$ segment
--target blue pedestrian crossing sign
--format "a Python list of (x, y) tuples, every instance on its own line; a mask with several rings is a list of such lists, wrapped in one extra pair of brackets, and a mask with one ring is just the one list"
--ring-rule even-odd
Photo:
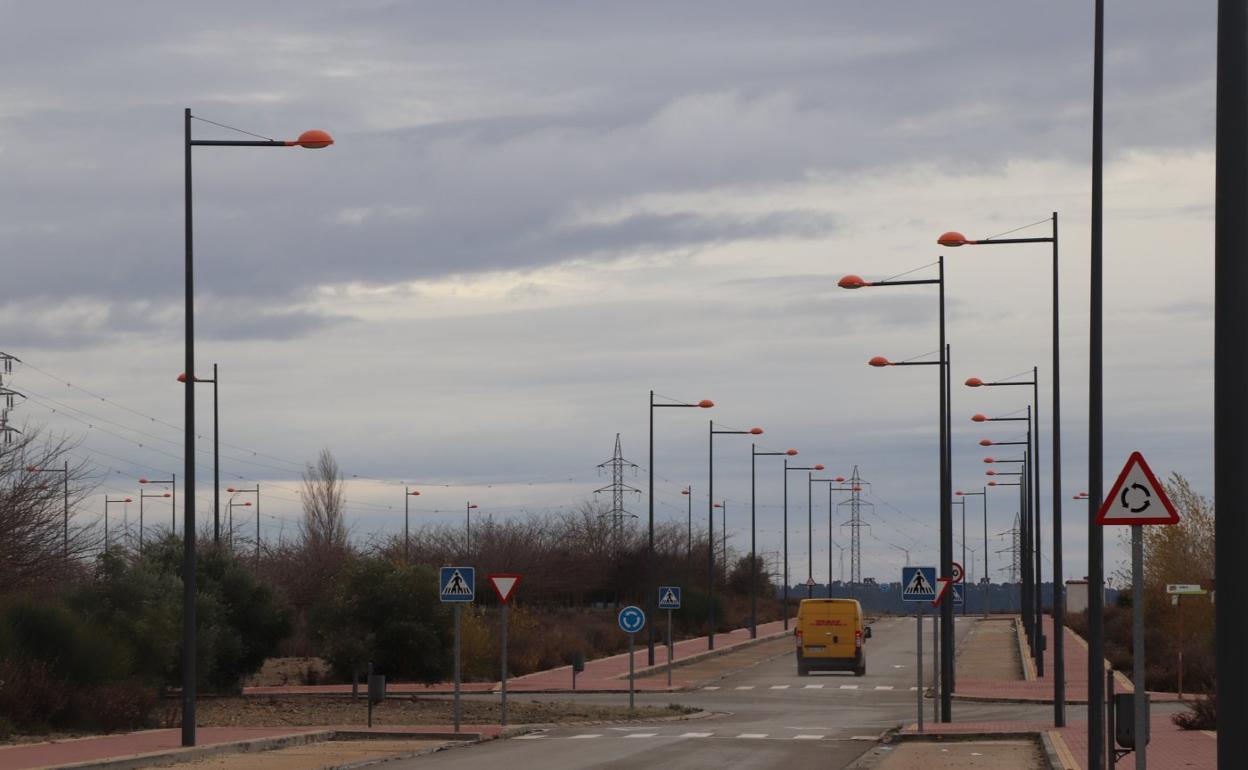
[(964, 604), (964, 584), (960, 583), (956, 583), (952, 585), (952, 589), (954, 596), (954, 602), (955, 606)]
[(936, 567), (902, 567), (902, 601), (921, 602), (932, 602), (937, 598), (936, 577)]
[(643, 611), (639, 607), (630, 605), (621, 609), (618, 616), (618, 625), (625, 633), (634, 634), (642, 630), (645, 624), (645, 616)]
[(677, 586), (660, 586), (658, 596), (658, 609), (677, 610), (681, 608), (681, 587)]
[(471, 603), (475, 598), (475, 568), (467, 566), (440, 567), (439, 590), (440, 600), (445, 603)]

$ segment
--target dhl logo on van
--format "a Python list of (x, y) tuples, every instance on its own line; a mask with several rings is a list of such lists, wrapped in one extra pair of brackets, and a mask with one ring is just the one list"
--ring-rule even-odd
[(813, 625), (818, 626), (841, 626), (846, 624), (842, 619), (833, 619), (816, 619), (813, 621)]

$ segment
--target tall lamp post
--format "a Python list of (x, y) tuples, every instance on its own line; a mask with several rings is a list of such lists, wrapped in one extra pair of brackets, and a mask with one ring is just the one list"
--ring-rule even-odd
[[(1055, 726), (1061, 727), (1066, 725), (1064, 666), (1064, 620), (1065, 606), (1063, 577), (1061, 459), (1060, 352), (1060, 300), (1058, 214), (1055, 210), (1051, 216), (1051, 233), (1049, 237), (1025, 238), (995, 238), (971, 240), (957, 232), (946, 232), (937, 240), (940, 245), (948, 247), (1046, 243), (1051, 244), (1052, 296), (1051, 324), (1052, 328), (1052, 523), (1052, 581), (1053, 585), (1052, 610), (1054, 630), (1054, 646)], [(1039, 477), (1035, 477), (1036, 516), (1040, 516), (1039, 505)], [(1036, 466), (1039, 460), (1038, 433), (1039, 421), (1037, 413)], [(1039, 543), (1039, 527), (1037, 527), (1037, 548)], [(1039, 393), (1035, 393), (1037, 410)], [(1033, 380), (1037, 378), (1033, 369)]]
[(845, 476), (838, 476), (834, 478), (812, 478), (809, 482), (818, 483), (827, 483), (828, 499), (828, 580), (827, 594), (828, 598), (832, 597), (833, 572), (832, 567), (832, 548), (837, 547), (840, 552), (842, 572), (843, 577), (843, 559), (844, 547), (837, 545), (832, 537), (833, 525), (833, 513), (834, 509), (832, 492), (836, 491), (861, 492), (861, 486), (833, 487), (834, 484), (844, 483)]
[(784, 461), (784, 476), (783, 519), (784, 531), (783, 536), (784, 564), (783, 569), (784, 577), (783, 600), (784, 629), (788, 629), (789, 607), (790, 577), (788, 561), (789, 548), (788, 543), (789, 536), (788, 517), (788, 473), (794, 471), (805, 471), (824, 470), (824, 465), (818, 464), (811, 466), (789, 466), (787, 457)]
[(108, 509), (111, 504), (127, 504), (133, 501), (129, 497), (118, 499), (111, 499), (106, 496), (105, 501), (105, 515), (104, 520), (105, 528), (105, 552), (110, 548), (109, 525), (109, 518)]
[(692, 553), (692, 486), (687, 486), (681, 490), (681, 495), (686, 497), (687, 501), (687, 561), (691, 561)]
[(422, 493), (416, 490), (412, 490), (408, 487), (405, 487), (405, 510), (404, 533), (404, 542), (403, 551), (405, 564), (410, 564), (410, 524), (409, 501), (412, 496), (418, 496)]
[[(214, 545), (220, 545), (219, 502), (219, 412), (218, 383), (218, 365), (213, 363), (213, 375), (211, 379), (195, 376), (194, 383), (200, 384), (211, 384), (213, 388), (213, 446), (214, 468), (213, 503)], [(186, 383), (187, 374), (183, 372), (177, 378), (179, 382)]]
[(234, 507), (252, 507), (252, 501), (246, 501), (239, 503), (235, 503), (233, 494), (227, 504), (228, 512), (227, 516), (229, 532), (228, 543), (231, 553), (233, 553), (233, 537), (234, 531), (232, 513)]
[(986, 619), (990, 613), (991, 582), (988, 557), (989, 550), (988, 541), (988, 523), (987, 488), (985, 485), (982, 492), (965, 492), (958, 490), (955, 494), (962, 497), (981, 496), (983, 507), (984, 565), (984, 579), (988, 581), (984, 585), (983, 597), (984, 603), (983, 615)]
[(140, 508), (139, 535), (139, 552), (142, 553), (144, 549), (144, 532), (145, 528), (144, 509), (144, 499), (157, 498), (170, 499), (173, 506), (177, 505), (172, 499), (172, 495), (170, 492), (152, 493), (146, 493), (141, 487), (139, 496)]
[[(184, 398), (184, 475), (187, 493), (185, 497), (184, 532), (182, 672), (182, 720), (181, 741), (183, 746), (194, 746), (196, 742), (196, 630), (195, 607), (196, 593), (195, 454), (195, 401), (193, 376), (185, 379)], [(330, 146), (334, 142), (328, 133), (318, 130), (305, 131), (295, 141), (255, 140), (200, 140), (192, 138), (192, 113), (188, 107), (184, 112), (185, 276), (185, 358), (183, 372), (195, 372), (194, 341), (194, 297), (192, 149), (197, 146), (224, 147), (300, 147), (318, 149)]]
[[(655, 518), (654, 513), (654, 409), (659, 408), (714, 408), (714, 402), (706, 398), (696, 403), (687, 403), (674, 400), (656, 403), (654, 390), (649, 390), (649, 443), (648, 530), (647, 563), (650, 614), (652, 618), (658, 617), (658, 580), (654, 549)], [(655, 622), (647, 623), (647, 649), (648, 665), (655, 666)], [(687, 488), (685, 493), (690, 495), (689, 555), (691, 559), (691, 503), (692, 497)]]
[(727, 570), (726, 516), (727, 504), (726, 498), (719, 503), (715, 503), (714, 508), (721, 509), (721, 543), (720, 558), (721, 570), (727, 575)]
[(480, 508), (478, 505), (467, 501), (465, 509), (466, 511), (466, 555), (471, 554), (471, 510)]
[[(751, 445), (751, 596), (750, 627), (751, 639), (757, 638), (757, 596), (758, 578), (756, 542), (756, 457), (761, 456), (776, 456), (790, 457), (798, 455), (798, 449), (789, 449), (782, 452), (768, 451), (758, 451), (755, 443)], [(787, 605), (783, 624), (787, 630), (788, 624)], [(786, 543), (787, 541), (787, 518), (786, 520)]]
[(258, 481), (253, 489), (242, 489), (233, 487), (229, 487), (226, 491), (232, 494), (241, 493), (255, 493), (255, 520), (256, 524), (255, 539), (255, 549), (254, 558), (257, 565), (259, 565), (261, 548), (261, 525), (260, 502), (260, 485)]
[[(713, 526), (714, 439), (716, 435), (763, 435), (763, 429), (756, 427), (747, 430), (715, 429), (714, 421), (710, 419), (708, 437), (708, 602), (708, 649), (714, 650), (715, 621), (714, 608), (715, 556)], [(652, 599), (657, 602), (657, 588), (652, 594)]]
[[(171, 501), (171, 526), (170, 535), (176, 534), (176, 474), (171, 474), (171, 478), (167, 480), (142, 478), (137, 479), (140, 485), (157, 484), (166, 484), (170, 485), (170, 494), (166, 495), (146, 495), (146, 497), (153, 497), (157, 496), (170, 497)], [(140, 501), (140, 523), (141, 543), (142, 545), (143, 513), (143, 504), (144, 494), (141, 488)]]
[(69, 554), (68, 542), (69, 538), (68, 524), (69, 516), (69, 489), (68, 485), (69, 475), (68, 461), (65, 459), (63, 469), (35, 467), (37, 466), (26, 466), (26, 471), (32, 473), (59, 473), (63, 475), (63, 554), (67, 559)]
[[(939, 397), (939, 454), (940, 488), (938, 497), (940, 513), (940, 576), (949, 576), (952, 571), (953, 548), (952, 543), (952, 507), (950, 503), (952, 490), (949, 443), (949, 402), (948, 371), (949, 361), (946, 335), (944, 262), (942, 257), (937, 260), (938, 277), (934, 279), (867, 281), (855, 275), (846, 275), (837, 284), (843, 289), (858, 289), (869, 287), (922, 285), (938, 286), (939, 325), (939, 362), (932, 362), (938, 365)], [(941, 622), (940, 639), (941, 653), (940, 669), (944, 674), (940, 683), (941, 722), (950, 722), (952, 718), (952, 683), (955, 674), (953, 604), (942, 602), (940, 609)], [(875, 366), (887, 366), (891, 363), (880, 356), (870, 362)]]
[[(965, 501), (961, 499), (951, 500), (951, 505), (956, 505), (960, 506), (961, 512), (961, 536), (962, 550), (961, 563), (964, 571), (962, 576), (962, 580), (964, 587), (966, 584), (966, 568), (967, 562), (966, 555), (967, 551), (966, 534), (966, 514)], [(964, 618), (966, 614), (969, 596), (964, 596), (962, 607), (962, 614)]]

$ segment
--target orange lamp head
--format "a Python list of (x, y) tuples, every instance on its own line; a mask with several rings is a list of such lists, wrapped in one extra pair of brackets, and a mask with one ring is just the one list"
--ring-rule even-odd
[(958, 490), (954, 492), (956, 496), (964, 496), (965, 492)]
[(185, 383), (187, 380), (187, 376), (185, 372), (182, 373), (177, 376), (177, 382)]
[(984, 385), (982, 379), (976, 377), (972, 377), (965, 380), (965, 385), (969, 387), (980, 387)]
[(975, 422), (984, 422), (988, 420), (986, 416), (982, 414), (974, 414), (971, 419)]
[(868, 365), (875, 367), (884, 367), (892, 365), (892, 362), (882, 356), (875, 356), (868, 361)]
[(840, 483), (845, 481), (845, 478), (842, 476), (838, 476), (834, 478), (836, 482)]
[(298, 146), (310, 149), (321, 149), (331, 145), (335, 142), (328, 133), (322, 130), (314, 130), (304, 131), (294, 142), (287, 142), (287, 146)]
[(951, 247), (958, 247), (974, 243), (967, 239), (963, 234), (955, 231), (950, 231), (942, 234), (938, 239), (938, 244), (942, 246)]
[(418, 491), (412, 491), (408, 493), (411, 496), (419, 496), (421, 493)]
[(27, 472), (37, 472), (38, 468), (37, 467), (32, 465), (28, 465), (25, 469)]
[(681, 490), (681, 494), (684, 495), (690, 495), (690, 490), (686, 488)]
[(996, 461), (992, 458), (990, 457), (986, 457), (982, 459), (984, 463), (991, 464), (995, 462)]
[(845, 276), (838, 281), (838, 286), (845, 289), (857, 289), (872, 285), (859, 276), (850, 274)]
[(817, 464), (814, 466), (814, 470), (818, 470), (821, 471), (825, 469), (825, 466), (822, 464)]
[(764, 432), (762, 428), (754, 427), (749, 430), (749, 434), (756, 435), (762, 435)]
[(993, 487), (997, 486), (997, 482), (993, 481), (989, 481), (987, 485)]
[(789, 449), (786, 451), (786, 455), (790, 456), (794, 456), (798, 455), (798, 450), (794, 449)]
[(171, 494), (167, 492), (162, 494), (162, 497), (167, 498), (171, 497)]
[[(141, 478), (137, 481), (141, 484), (146, 484), (150, 481), (146, 478)], [(28, 470), (32, 470), (34, 469), (28, 468)]]
[(713, 401), (708, 399), (704, 399), (698, 402), (698, 407), (703, 408), (711, 408), (715, 405)]
[(985, 475), (991, 476), (995, 476), (997, 471), (993, 470), (988, 470)]
[(233, 487), (228, 487), (226, 491), (232, 493), (233, 493), (237, 491), (237, 489)]
[(981, 439), (979, 443), (980, 445), (985, 447), (992, 446), (993, 442), (988, 439)]

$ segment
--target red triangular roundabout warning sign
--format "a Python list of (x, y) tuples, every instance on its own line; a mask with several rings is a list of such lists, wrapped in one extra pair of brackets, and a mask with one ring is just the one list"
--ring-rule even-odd
[(510, 573), (491, 573), (486, 576), (502, 604), (508, 604), (522, 576), (518, 574)]
[(1139, 451), (1132, 453), (1106, 498), (1097, 516), (1097, 523), (1101, 525), (1163, 525), (1176, 524), (1180, 520), (1176, 510)]

